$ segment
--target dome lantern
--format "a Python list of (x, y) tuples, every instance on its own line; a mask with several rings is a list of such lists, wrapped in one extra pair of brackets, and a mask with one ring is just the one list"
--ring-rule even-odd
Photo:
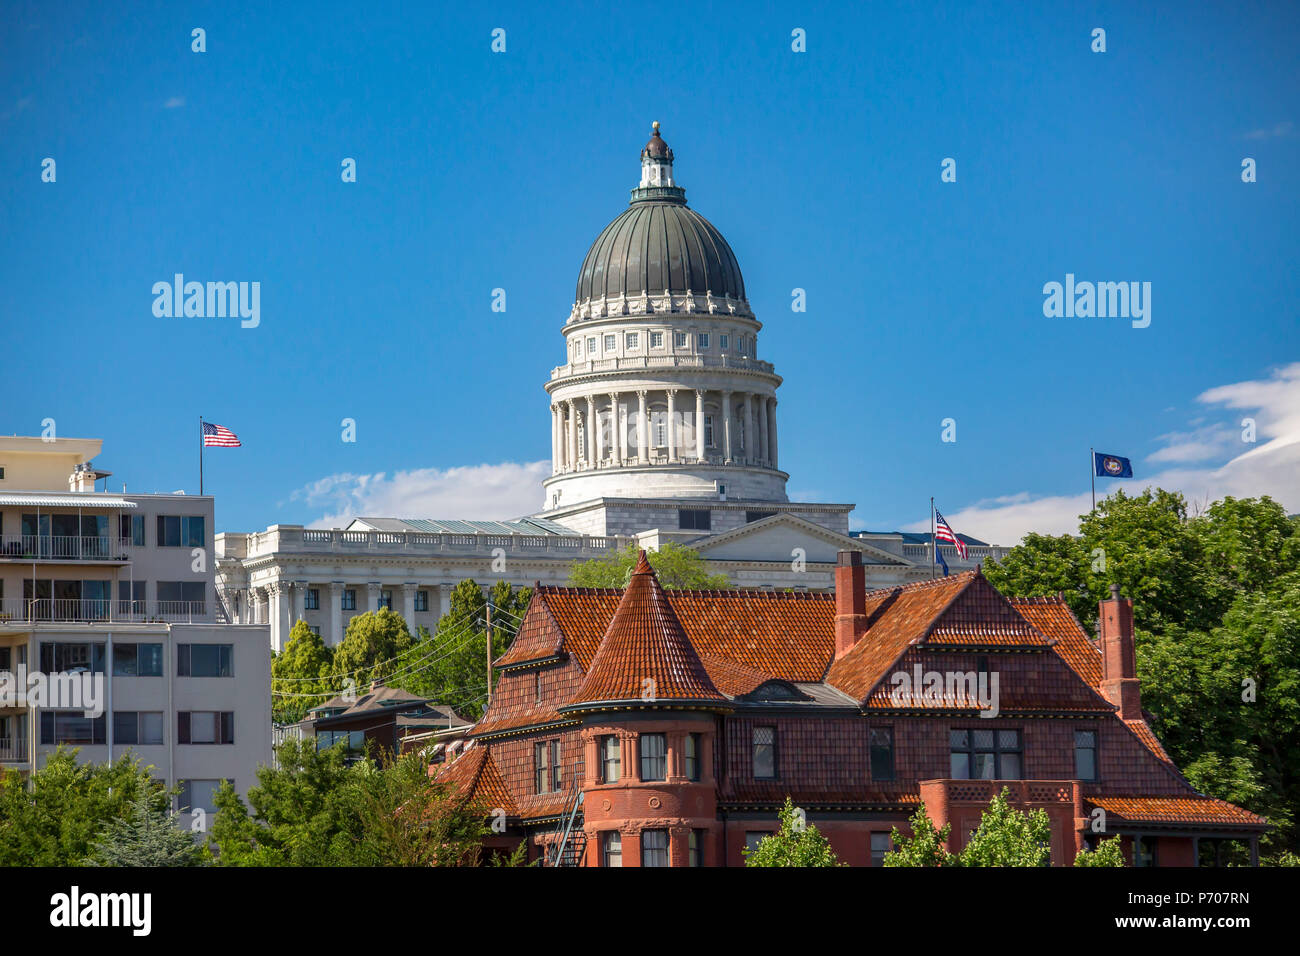
[(641, 161), (642, 171), (640, 188), (674, 186), (672, 169), (673, 163), (673, 152), (660, 135), (659, 122), (655, 120), (652, 125), (652, 136), (641, 152)]

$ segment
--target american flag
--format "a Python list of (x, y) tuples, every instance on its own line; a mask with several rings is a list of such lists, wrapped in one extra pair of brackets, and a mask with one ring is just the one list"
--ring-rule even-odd
[(967, 556), (966, 544), (960, 540), (952, 530), (941, 514), (936, 509), (935, 514), (936, 525), (935, 540), (948, 542), (953, 544), (962, 560), (966, 560)]
[(227, 447), (240, 447), (241, 443), (235, 434), (223, 426), (203, 421), (202, 426), (203, 442), (204, 446)]

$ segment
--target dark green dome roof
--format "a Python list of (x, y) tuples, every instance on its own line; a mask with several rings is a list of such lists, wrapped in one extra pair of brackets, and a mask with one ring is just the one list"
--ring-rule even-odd
[[(630, 207), (605, 227), (587, 252), (577, 283), (576, 302), (583, 302), (594, 297), (656, 295), (694, 293), (745, 300), (743, 277), (734, 253), (719, 231), (707, 220), (686, 205), (685, 192), (679, 186), (643, 186), (633, 190)], [(656, 123), (655, 134), (642, 152), (642, 159), (672, 161), (672, 152), (660, 137)]]

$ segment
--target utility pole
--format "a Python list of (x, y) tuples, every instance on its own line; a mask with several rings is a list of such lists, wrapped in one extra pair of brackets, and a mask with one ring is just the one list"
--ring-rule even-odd
[(487, 658), (487, 703), (490, 707), (492, 691), (492, 611), (493, 605), (492, 598), (489, 596), (486, 606), (486, 636)]

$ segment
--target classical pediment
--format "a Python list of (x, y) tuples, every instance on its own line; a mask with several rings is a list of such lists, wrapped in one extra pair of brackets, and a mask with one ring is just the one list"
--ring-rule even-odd
[(796, 549), (801, 549), (807, 563), (835, 564), (838, 551), (853, 550), (863, 552), (865, 563), (905, 567), (913, 566), (913, 562), (873, 546), (863, 539), (840, 534), (788, 513), (779, 513), (693, 543), (691, 547), (709, 560), (750, 561), (790, 561)]

